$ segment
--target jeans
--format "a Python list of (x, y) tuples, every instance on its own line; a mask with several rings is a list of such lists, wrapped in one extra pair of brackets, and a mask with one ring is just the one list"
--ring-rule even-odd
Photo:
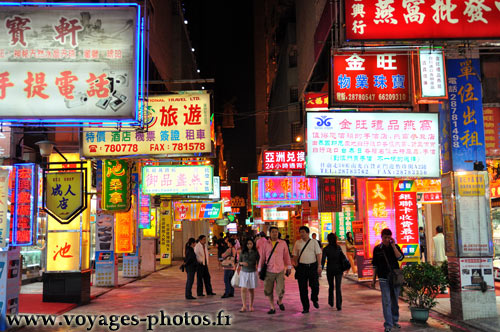
[(301, 302), (304, 310), (309, 310), (310, 306), (308, 295), (308, 284), (311, 288), (311, 301), (318, 302), (319, 286), (318, 266), (317, 262), (312, 264), (299, 264), (296, 271), (296, 278), (298, 282), (299, 289)]
[(399, 320), (399, 307), (398, 302), (400, 290), (400, 286), (394, 287), (390, 285), (388, 280), (384, 279), (379, 279), (380, 286), (382, 295), (382, 303), (384, 318), (385, 319), (384, 326), (387, 329), (391, 329)]
[(327, 270), (327, 278), (329, 286), (328, 291), (328, 304), (332, 307), (333, 307), (334, 299), (334, 287), (335, 289), (336, 303), (336, 307), (337, 309), (341, 309), (342, 305), (342, 301), (341, 284), (343, 275), (342, 272), (339, 274), (335, 274), (331, 271)]
[(224, 277), (225, 291), (224, 295), (234, 295), (234, 289), (232, 285), (231, 284), (231, 280), (235, 272), (234, 270), (224, 270)]

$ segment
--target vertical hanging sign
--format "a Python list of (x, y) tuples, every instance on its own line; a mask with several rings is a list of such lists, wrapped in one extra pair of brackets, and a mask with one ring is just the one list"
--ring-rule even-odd
[(446, 59), (447, 66), (448, 86), (451, 132), (452, 166), (453, 171), (470, 171), (474, 170), (474, 162), (481, 162), (486, 166), (486, 156), (484, 132), (481, 81), (481, 73), (479, 59)]
[(10, 224), (8, 216), (10, 202), (9, 201), (9, 182), (10, 171), (7, 169), (0, 169), (0, 248), (6, 248), (8, 244), (7, 239), (9, 238)]
[(36, 168), (35, 164), (17, 164), (15, 167), (15, 180), (13, 204), (13, 220), (11, 236), (11, 242), (13, 246), (29, 246), (33, 244), (33, 239), (35, 232), (34, 218), (35, 210), (36, 179)]
[(83, 186), (84, 172), (55, 172), (45, 174), (46, 181), (44, 194), (45, 196), (45, 204), (44, 209), (61, 224), (66, 224), (71, 222), (82, 210), (84, 206), (83, 193)]
[(135, 228), (132, 209), (127, 212), (117, 212), (115, 215), (115, 253), (130, 253), (134, 252), (135, 246)]
[(333, 178), (319, 178), (319, 188), (320, 186), (319, 195), (319, 210), (322, 212), (342, 212), (341, 195), (341, 180)]
[(130, 192), (129, 187), (130, 175), (130, 171), (128, 163), (126, 160), (105, 160), (103, 163), (103, 170), (102, 177), (103, 181), (102, 188), (102, 200), (101, 202), (103, 210), (114, 211), (127, 211), (130, 206)]
[(160, 214), (160, 265), (171, 265), (172, 261), (172, 210), (170, 201), (161, 201)]
[(148, 229), (151, 227), (150, 210), (150, 197), (149, 195), (145, 195), (141, 193), (141, 189), (138, 192), (139, 201), (138, 208), (138, 228), (143, 229)]
[(405, 256), (419, 256), (418, 247), (419, 242), (418, 223), (418, 212), (416, 192), (416, 187), (414, 181), (406, 180), (399, 180), (395, 182), (395, 189), (394, 196), (396, 220), (396, 242), (400, 245)]

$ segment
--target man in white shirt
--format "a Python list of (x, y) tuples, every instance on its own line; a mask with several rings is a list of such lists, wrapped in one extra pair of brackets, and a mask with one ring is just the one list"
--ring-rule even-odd
[(300, 297), (302, 303), (303, 309), (302, 313), (305, 314), (309, 312), (310, 304), (308, 296), (308, 283), (311, 288), (311, 300), (315, 308), (319, 308), (318, 300), (319, 288), (319, 282), (318, 278), (321, 273), (321, 265), (322, 251), (317, 240), (310, 239), (309, 235), (310, 231), (308, 227), (302, 225), (299, 229), (301, 239), (296, 241), (293, 250), (293, 262), (296, 270), (295, 275), (299, 285)]
[(443, 230), (442, 226), (437, 226), (436, 229), (437, 234), (433, 237), (434, 247), (434, 260), (435, 264), (440, 266), (443, 262), (447, 260), (447, 257), (445, 251), (445, 244), (444, 239)]
[(210, 274), (208, 268), (208, 263), (209, 255), (207, 245), (207, 239), (205, 235), (199, 235), (198, 242), (195, 247), (194, 250), (198, 263), (197, 274), (197, 296), (204, 296), (203, 291), (203, 284), (204, 282), (207, 295), (216, 295), (212, 290)]

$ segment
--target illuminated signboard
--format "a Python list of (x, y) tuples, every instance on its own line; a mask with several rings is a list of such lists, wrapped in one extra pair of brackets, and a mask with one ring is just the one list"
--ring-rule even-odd
[(301, 170), (305, 169), (305, 152), (302, 150), (290, 150), (286, 151), (264, 151), (264, 171), (271, 170)]
[(300, 205), (301, 201), (299, 200), (271, 201), (265, 201), (259, 200), (259, 181), (257, 180), (251, 180), (251, 204), (254, 206), (266, 206), (287, 205)]
[(347, 41), (375, 40), (428, 39), (464, 39), (495, 38), (500, 37), (499, 25), (500, 27), (500, 4), (494, 0), (467, 1), (459, 0), (419, 1), (401, 1), (345, 0), (345, 32)]
[(258, 178), (259, 183), (258, 187), (259, 191), (258, 196), (259, 200), (264, 201), (306, 200), (318, 200), (317, 190), (318, 184), (316, 178), (309, 178), (298, 176), (294, 176), (282, 177), (278, 176), (272, 177), (265, 176)]
[(332, 221), (333, 223), (332, 213), (328, 212), (320, 212), (319, 215), (320, 219), (321, 235), (322, 243), (327, 243), (327, 237), (329, 233), (332, 233)]
[(28, 246), (33, 244), (33, 240), (36, 225), (34, 224), (36, 208), (35, 200), (37, 187), (36, 186), (36, 164), (18, 164), (14, 166), (15, 174), (15, 182), (14, 191), (15, 195), (13, 199), (13, 220), (11, 236), (11, 244), (14, 246)]
[(441, 192), (441, 179), (417, 179), (415, 180), (416, 190), (418, 192)]
[(11, 204), (9, 194), (10, 174), (11, 170), (4, 168), (0, 168), (0, 248), (6, 248), (8, 244), (7, 241), (9, 239), (10, 227), (10, 215), (9, 210)]
[(144, 194), (165, 194), (176, 195), (199, 194), (211, 194), (213, 191), (213, 170), (212, 166), (144, 166), (142, 177), (142, 189)]
[(166, 95), (150, 97), (148, 101), (148, 114), (147, 127), (145, 131), (137, 131), (131, 128), (124, 128), (120, 130), (109, 128), (87, 128), (83, 130), (82, 143), (82, 154), (87, 157), (102, 156), (153, 155), (208, 153), (212, 152), (211, 129), (211, 110), (210, 105), (211, 95), (205, 92), (197, 93)]
[(304, 101), (305, 103), (305, 107), (307, 111), (324, 111), (328, 109), (328, 92), (310, 92), (305, 94)]
[(342, 208), (342, 212), (338, 212), (334, 213), (336, 217), (335, 224), (336, 233), (338, 240), (346, 240), (346, 236), (347, 232), (352, 232), (352, 223), (355, 219), (355, 205), (343, 205)]
[(84, 206), (83, 198), (83, 181), (84, 179), (83, 172), (55, 172), (46, 174), (45, 194), (45, 207), (54, 218), (64, 224), (69, 222), (80, 213), (83, 206)]
[(143, 229), (143, 236), (146, 237), (156, 237), (156, 233), (157, 215), (157, 211), (155, 208), (151, 208), (150, 211), (150, 228), (148, 229)]
[(124, 211), (129, 209), (130, 205), (130, 170), (127, 160), (103, 160), (102, 187), (102, 198), (101, 202), (103, 210), (112, 211)]
[(10, 158), (11, 150), (11, 132), (9, 131), (3, 131), (1, 132), (0, 133), (0, 158)]
[(440, 177), (439, 141), (439, 130), (438, 113), (341, 113), (309, 112), (307, 116), (307, 157), (306, 174), (313, 176), (325, 176), (406, 177), (419, 177), (423, 178)]
[(263, 208), (262, 211), (262, 220), (265, 221), (275, 221), (282, 220), (280, 221), (289, 220), (289, 211), (279, 211), (275, 208)]
[(49, 121), (80, 122), (94, 120), (112, 119), (117, 120), (136, 120), (138, 111), (140, 84), (140, 70), (142, 59), (140, 24), (140, 7), (136, 4), (110, 4), (105, 5), (74, 4), (70, 7), (66, 4), (44, 4), (47, 8), (38, 7), (36, 3), (16, 3), (16, 6), (1, 6), (2, 12), (0, 54), (3, 59), (0, 117), (22, 122)]
[(341, 180), (332, 178), (319, 178), (319, 199), (318, 203), (320, 212), (342, 212), (341, 191)]
[(222, 208), (222, 203), (184, 203), (176, 202), (174, 206), (175, 214), (175, 220), (179, 221), (182, 220), (191, 220), (214, 219), (222, 219), (223, 215)]
[(420, 84), (421, 94), (421, 98), (443, 98), (447, 97), (446, 81), (445, 77), (444, 56), (443, 51), (438, 49), (422, 48), (419, 51)]
[(357, 53), (335, 54), (333, 62), (334, 91), (333, 95), (334, 103), (351, 104), (400, 104), (409, 102), (409, 89), (410, 83), (408, 55), (404, 54), (388, 53), (376, 53), (367, 52), (363, 53)]
[(231, 212), (231, 187), (229, 186), (223, 186), (219, 189), (221, 189), (221, 200), (223, 203), (223, 212)]
[(135, 246), (135, 224), (133, 218), (133, 212), (131, 208), (128, 212), (119, 212), (115, 213), (115, 253), (130, 253), (134, 252)]
[(71, 232), (49, 232), (47, 240), (47, 271), (80, 271), (80, 237), (81, 233), (77, 231)]
[(419, 242), (418, 219), (418, 211), (416, 187), (413, 180), (395, 180), (394, 199), (396, 223), (396, 241), (402, 248), (404, 256), (414, 256), (419, 255), (418, 246)]
[(162, 201), (160, 211), (160, 265), (170, 265), (172, 262), (172, 218), (173, 218), (172, 214), (171, 201)]
[(210, 200), (217, 201), (221, 200), (221, 194), (220, 177), (218, 176), (214, 176), (213, 179), (213, 193), (208, 195), (190, 195), (187, 197), (191, 199), (195, 199)]
[(138, 224), (138, 228), (145, 229), (147, 229), (151, 227), (150, 210), (150, 197), (149, 195), (145, 195), (139, 192), (139, 210), (138, 208), (139, 215)]
[(485, 137), (486, 153), (487, 156), (495, 156), (500, 154), (500, 138), (498, 134), (500, 131), (500, 107), (485, 107), (483, 110), (484, 133)]
[(393, 180), (381, 180), (377, 181), (373, 180), (368, 180), (366, 183), (366, 204), (368, 232), (368, 252), (370, 259), (372, 256), (374, 247), (381, 243), (381, 231), (386, 228), (388, 228), (395, 232), (393, 197)]

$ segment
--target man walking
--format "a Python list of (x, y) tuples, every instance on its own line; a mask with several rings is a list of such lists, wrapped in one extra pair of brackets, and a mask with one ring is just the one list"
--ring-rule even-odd
[(207, 295), (216, 295), (212, 290), (210, 275), (208, 268), (208, 260), (209, 256), (207, 246), (207, 239), (205, 235), (200, 235), (197, 243), (194, 249), (197, 261), (198, 261), (197, 278), (197, 296), (204, 296), (203, 291), (203, 284), (204, 282)]
[(389, 275), (392, 270), (399, 269), (398, 261), (403, 260), (404, 256), (400, 248), (395, 242), (392, 236), (392, 231), (387, 228), (382, 230), (381, 235), (382, 239), (382, 243), (374, 248), (372, 261), (375, 271), (372, 282), (372, 288), (375, 288), (376, 278), (378, 275), (382, 296), (382, 304), (383, 308), (385, 332), (390, 332), (393, 327), (399, 328), (402, 327), (398, 324), (399, 318), (399, 306), (398, 302), (400, 290), (400, 286), (395, 286), (390, 282)]
[[(447, 259), (445, 248), (445, 246), (443, 230), (442, 226), (437, 226), (436, 229), (437, 234), (433, 237), (434, 251), (434, 264), (438, 266), (441, 266)], [(446, 294), (448, 290), (444, 287), (443, 287), (440, 292), (442, 294)]]
[(319, 282), (318, 278), (321, 273), (321, 265), (322, 251), (318, 242), (316, 239), (310, 239), (309, 235), (310, 231), (308, 227), (302, 225), (299, 229), (300, 239), (296, 241), (293, 250), (293, 262), (296, 270), (295, 273), (295, 279), (297, 279), (300, 293), (300, 297), (303, 308), (302, 314), (305, 314), (309, 312), (310, 304), (308, 296), (308, 283), (311, 290), (311, 300), (315, 308), (319, 308), (318, 300), (319, 288)]
[[(259, 265), (259, 272), (263, 265), (267, 263), (267, 270), (264, 282), (264, 293), (269, 299), (271, 308), (268, 312), (268, 314), (276, 314), (276, 308), (274, 302), (274, 288), (276, 284), (276, 293), (278, 297), (277, 303), (281, 311), (285, 311), (285, 307), (283, 303), (283, 298), (285, 291), (285, 281), (284, 276), (290, 276), (292, 266), (288, 248), (285, 241), (278, 239), (278, 227), (270, 227), (270, 239), (266, 242), (262, 244)], [(286, 274), (284, 271), (286, 267)]]

